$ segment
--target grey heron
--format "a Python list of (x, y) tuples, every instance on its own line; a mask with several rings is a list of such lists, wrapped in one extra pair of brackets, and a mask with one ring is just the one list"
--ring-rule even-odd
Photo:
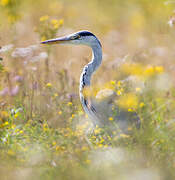
[[(135, 124), (137, 128), (140, 127), (140, 119), (135, 112), (129, 112), (126, 110), (118, 108), (120, 107), (115, 107), (114, 109), (112, 101), (115, 98), (116, 94), (114, 91), (108, 89), (100, 91), (97, 95), (96, 98), (89, 96), (87, 96), (84, 92), (84, 90), (91, 87), (91, 78), (94, 72), (98, 69), (101, 64), (102, 60), (102, 47), (100, 42), (98, 38), (92, 33), (88, 31), (83, 30), (63, 37), (47, 40), (40, 43), (45, 44), (67, 44), (84, 45), (89, 46), (92, 50), (92, 60), (86, 65), (84, 67), (80, 77), (79, 93), (81, 102), (84, 110), (88, 115), (92, 121), (95, 125), (99, 125), (100, 127), (105, 126), (110, 126), (110, 128), (115, 129), (114, 124), (109, 122), (109, 117), (114, 117), (116, 123), (120, 130), (126, 132), (129, 125), (131, 124)], [(103, 99), (98, 98), (102, 93), (103, 95)]]

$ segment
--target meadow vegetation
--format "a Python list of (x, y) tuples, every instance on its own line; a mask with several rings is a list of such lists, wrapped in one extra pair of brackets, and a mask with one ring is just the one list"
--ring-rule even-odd
[[(103, 180), (109, 179), (130, 180), (140, 179), (145, 180), (175, 179), (175, 84), (175, 25), (175, 18), (173, 12), (175, 8), (175, 1), (156, 0), (152, 1), (140, 0), (100, 0), (75, 1), (71, 0), (24, 0), (0, 0), (0, 107), (0, 179), (19, 179), (46, 180), (50, 179)], [(48, 46), (40, 45), (40, 41), (71, 33), (83, 29), (91, 31), (100, 38), (103, 48), (103, 62), (100, 68), (93, 78), (92, 84), (91, 95), (95, 97), (100, 89), (111, 89), (116, 92), (117, 97), (114, 101), (116, 105), (129, 111), (137, 112), (141, 120), (141, 126), (139, 130), (134, 127), (128, 127), (129, 133), (126, 134), (117, 130), (109, 133), (105, 128), (96, 127), (92, 128), (92, 124), (82, 109), (78, 95), (79, 79), (82, 67), (91, 59), (90, 51), (87, 47), (75, 46)], [(114, 124), (114, 119), (111, 115), (109, 122)]]

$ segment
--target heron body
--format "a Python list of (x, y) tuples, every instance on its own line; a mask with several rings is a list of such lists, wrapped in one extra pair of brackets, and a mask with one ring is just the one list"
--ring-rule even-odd
[[(137, 128), (138, 127), (140, 126), (140, 120), (138, 116), (133, 112), (129, 112), (123, 109), (119, 109), (118, 107), (114, 107), (113, 99), (114, 99), (116, 95), (114, 91), (108, 89), (100, 91), (97, 95), (96, 97), (88, 96), (84, 93), (87, 89), (90, 90), (91, 86), (91, 79), (93, 74), (98, 68), (101, 64), (102, 60), (102, 47), (100, 42), (96, 36), (90, 32), (88, 31), (80, 31), (69, 35), (59, 38), (48, 40), (41, 42), (43, 44), (73, 44), (80, 45), (78, 44), (89, 46), (92, 50), (92, 60), (86, 65), (84, 67), (80, 77), (79, 93), (81, 102), (84, 110), (92, 120), (95, 125), (104, 126), (110, 126), (114, 128), (109, 121), (109, 117), (114, 117), (116, 123), (121, 130), (126, 131), (129, 125), (135, 123)], [(99, 97), (103, 96), (103, 98)]]

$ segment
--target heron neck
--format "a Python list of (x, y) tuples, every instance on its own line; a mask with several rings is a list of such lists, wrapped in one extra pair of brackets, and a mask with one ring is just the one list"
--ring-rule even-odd
[(102, 49), (100, 44), (99, 43), (95, 45), (93, 45), (91, 46), (92, 50), (92, 60), (86, 65), (85, 66), (83, 69), (80, 79), (80, 92), (82, 92), (83, 88), (86, 86), (90, 86), (92, 74), (97, 70), (100, 65), (102, 61)]

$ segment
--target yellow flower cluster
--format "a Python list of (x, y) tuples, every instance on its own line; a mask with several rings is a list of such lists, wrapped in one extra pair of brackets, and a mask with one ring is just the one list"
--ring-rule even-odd
[(123, 96), (119, 96), (121, 97), (119, 98), (117, 104), (118, 102), (118, 104), (121, 108), (130, 109), (131, 112), (131, 109), (136, 109), (138, 106), (138, 99), (136, 95), (131, 93), (127, 93), (129, 94), (124, 94)]
[(49, 18), (49, 16), (47, 15), (43, 16), (40, 17), (40, 22), (43, 22), (48, 20)]
[(56, 19), (52, 19), (47, 15), (43, 15), (45, 16), (41, 16), (39, 20), (40, 22), (38, 26), (38, 27), (35, 28), (35, 31), (39, 33), (37, 34), (39, 34), (42, 41), (47, 40), (45, 39), (50, 39), (55, 37), (57, 32), (59, 28), (63, 25), (64, 21), (63, 19), (58, 20)]
[(59, 27), (59, 26), (63, 25), (64, 21), (63, 19), (59, 20), (59, 21), (55, 19), (52, 19), (51, 22), (52, 26), (53, 24), (54, 29), (58, 29)]
[(109, 121), (113, 121), (114, 120), (113, 117), (109, 117), (109, 119), (108, 117)]
[(160, 74), (164, 72), (164, 70), (163, 66), (150, 66), (145, 68), (145, 67), (139, 64), (124, 64), (121, 69), (122, 69), (123, 72), (130, 75), (134, 75), (144, 77), (150, 77), (155, 75)]
[(8, 5), (10, 1), (8, 0), (1, 0), (0, 3), (2, 6), (7, 6)]
[(152, 76), (156, 74), (160, 74), (164, 72), (164, 68), (161, 66), (154, 66), (156, 67), (151, 66), (149, 67), (147, 67), (144, 72), (145, 75), (148, 76)]
[(47, 83), (46, 86), (47, 87), (49, 88), (53, 86), (52, 85), (51, 83)]

